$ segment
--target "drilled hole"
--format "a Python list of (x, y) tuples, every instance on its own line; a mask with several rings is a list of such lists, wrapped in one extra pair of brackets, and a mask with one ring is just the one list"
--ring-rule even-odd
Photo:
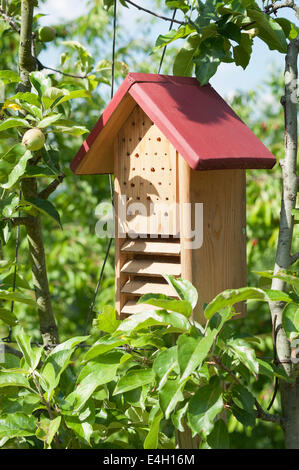
[(152, 167), (151, 170), (151, 172), (155, 172), (155, 168)]
[(132, 122), (132, 126), (135, 126), (135, 122)]
[(137, 152), (135, 155), (136, 158), (139, 158), (139, 154)]
[(161, 142), (161, 137), (157, 137), (157, 141), (160, 142)]
[(127, 152), (127, 156), (130, 156), (130, 154), (131, 153)]

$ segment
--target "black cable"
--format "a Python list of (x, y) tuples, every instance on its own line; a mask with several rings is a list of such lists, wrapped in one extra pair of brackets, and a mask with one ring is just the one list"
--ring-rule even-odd
[[(163, 50), (159, 66), (158, 70), (158, 74), (160, 74), (164, 59), (165, 53), (166, 53), (167, 45), (165, 45), (163, 49)], [(174, 10), (171, 23), (170, 22), (169, 32), (172, 29), (174, 22), (177, 9), (174, 9)]]
[[(110, 251), (113, 239), (113, 237), (111, 237), (108, 243), (103, 263), (98, 281), (96, 287), (92, 301), (90, 306), (84, 330), (84, 336), (86, 335), (89, 323), (91, 318), (95, 303), (98, 293), (103, 277), (106, 265)], [(115, 70), (115, 60), (116, 38), (117, 14), (117, 0), (114, 0), (113, 28), (112, 58), (112, 64), (111, 87), (111, 100), (114, 94)], [(112, 204), (113, 205), (114, 196), (113, 191), (113, 185), (112, 176), (113, 175), (109, 174), (109, 179), (110, 193)]]

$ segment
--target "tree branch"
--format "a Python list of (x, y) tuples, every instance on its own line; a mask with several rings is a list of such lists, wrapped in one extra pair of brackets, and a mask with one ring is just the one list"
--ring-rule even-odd
[(7, 15), (3, 8), (1, 6), (0, 8), (0, 14), (5, 21), (10, 25), (13, 30), (14, 30), (18, 33), (20, 33), (20, 29), (15, 21), (11, 16)]
[[(32, 222), (26, 226), (33, 281), (34, 286), (41, 333), (43, 340), (44, 348), (48, 350), (52, 349), (59, 341), (58, 329), (53, 312), (47, 273), (45, 251), (43, 239), (40, 213), (37, 216), (32, 218)], [(27, 91), (31, 91), (31, 84), (29, 79), (29, 75), (31, 71), (35, 70), (36, 63), (32, 55), (32, 31), (34, 4), (35, 0), (22, 0), (21, 5), (21, 26), (19, 52), (19, 63), (21, 83), (18, 90)], [(30, 198), (36, 198), (38, 194), (36, 178), (24, 178), (21, 183), (23, 195), (26, 201)]]
[(50, 70), (57, 73), (61, 74), (61, 75), (77, 79), (87, 79), (88, 77), (88, 75), (87, 74), (83, 75), (69, 74), (71, 73), (64, 72), (60, 70), (51, 67), (45, 66), (45, 65), (41, 63), (39, 59), (35, 57), (35, 60), (38, 66), (39, 71), (40, 70), (47, 69), (45, 70)]
[(291, 261), (290, 263), (291, 265), (295, 263), (299, 258), (299, 252), (296, 253), (291, 256)]
[(38, 192), (38, 197), (42, 199), (48, 199), (48, 198), (56, 189), (62, 182), (65, 177), (65, 174), (61, 174), (57, 179), (52, 182), (43, 190), (39, 193)]
[(187, 23), (183, 21), (181, 21), (167, 17), (158, 14), (154, 12), (153, 11), (140, 6), (130, 0), (126, 0), (126, 4), (127, 3), (133, 6), (139, 10), (147, 13), (160, 19), (171, 22), (181, 25), (186, 25)]
[(13, 227), (22, 226), (26, 226), (32, 222), (33, 218), (29, 216), (24, 216), (26, 217), (22, 217), (6, 218), (4, 219), (5, 223), (7, 221), (11, 223)]
[(299, 14), (299, 7), (296, 5), (294, 0), (286, 0), (286, 1), (280, 4), (272, 3), (265, 6), (264, 12), (269, 15), (273, 13), (276, 15), (277, 11), (280, 9), (285, 8), (289, 8), (293, 9), (296, 13), (297, 14)]
[[(279, 415), (273, 415), (264, 411), (262, 407), (255, 398), (256, 416), (258, 416), (256, 417), (265, 421), (272, 422), (280, 425), (281, 427), (283, 424), (283, 418)], [(229, 374), (238, 385), (242, 385), (238, 378), (236, 376), (233, 372), (233, 371), (226, 367), (222, 362), (217, 356), (213, 356), (213, 359), (216, 365), (219, 365), (223, 370)]]
[(21, 359), (23, 356), (23, 355), (20, 351), (16, 349), (11, 347), (8, 345), (4, 343), (1, 344), (1, 349), (3, 346), (3, 353), (6, 354), (11, 354)]

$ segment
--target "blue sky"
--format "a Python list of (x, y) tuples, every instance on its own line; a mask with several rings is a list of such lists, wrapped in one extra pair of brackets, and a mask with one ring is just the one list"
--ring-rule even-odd
[[(257, 38), (254, 45), (254, 52), (250, 63), (245, 71), (240, 67), (235, 66), (234, 64), (223, 64), (219, 67), (216, 75), (212, 78), (211, 83), (218, 92), (223, 96), (230, 96), (236, 89), (247, 90), (251, 90), (256, 88), (267, 76), (271, 67), (276, 67), (283, 70), (284, 64), (284, 56), (275, 51), (270, 51), (267, 47), (261, 40)], [(47, 17), (41, 19), (41, 23), (47, 24), (56, 23), (58, 18), (72, 20), (85, 11), (87, 0), (73, 1), (75, 0), (48, 0), (41, 10), (45, 13), (49, 13)], [(134, 27), (138, 19), (147, 14), (132, 7), (128, 9), (118, 6), (122, 13), (122, 22), (130, 32)], [(152, 29), (152, 40), (154, 44), (158, 34), (168, 30), (169, 25), (164, 21), (158, 19)], [(57, 66), (56, 59), (50, 48), (48, 52), (43, 54), (43, 61), (52, 66)], [(152, 0), (139, 0), (139, 4), (145, 7), (151, 8), (152, 4)], [(292, 13), (285, 15), (286, 11), (284, 10), (284, 15), (294, 21)]]

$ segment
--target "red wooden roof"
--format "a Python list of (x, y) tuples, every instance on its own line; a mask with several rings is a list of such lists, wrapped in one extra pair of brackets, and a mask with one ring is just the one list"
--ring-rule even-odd
[[(272, 168), (277, 160), (210, 85), (201, 86), (195, 78), (151, 74), (129, 73), (71, 163), (71, 169), (76, 173), (102, 173), (100, 162), (114, 157), (109, 153), (114, 151), (112, 143), (120, 128), (133, 109), (123, 104), (120, 119), (117, 115), (122, 103), (129, 94), (161, 131), (194, 170)], [(105, 136), (105, 147), (98, 146), (96, 154), (90, 151), (111, 119), (113, 124)], [(88, 159), (99, 159), (98, 171), (89, 171)], [(111, 142), (110, 149), (107, 154), (107, 146)], [(106, 154), (100, 155), (102, 147)], [(95, 162), (90, 162), (93, 167)]]

